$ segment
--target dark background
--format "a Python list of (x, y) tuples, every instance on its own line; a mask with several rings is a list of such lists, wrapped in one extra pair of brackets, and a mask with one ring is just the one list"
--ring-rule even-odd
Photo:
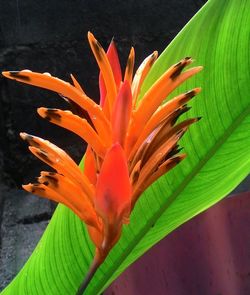
[[(118, 0), (103, 1), (93, 0), (57, 0), (32, 1), (9, 0), (0, 2), (0, 71), (28, 69), (40, 72), (49, 72), (53, 75), (69, 81), (69, 74), (73, 73), (91, 98), (98, 101), (98, 69), (89, 47), (86, 36), (89, 30), (93, 32), (103, 46), (107, 48), (109, 42), (114, 37), (118, 47), (123, 68), (131, 45), (135, 46), (137, 67), (144, 58), (155, 50), (161, 52), (181, 29), (206, 1), (202, 0), (148, 0), (138, 1), (128, 0), (124, 1)], [(0, 290), (7, 284), (21, 267), (31, 252), (47, 224), (55, 206), (47, 201), (26, 194), (20, 190), (21, 184), (34, 181), (34, 179), (44, 167), (42, 163), (34, 158), (28, 151), (26, 145), (19, 137), (19, 132), (23, 131), (43, 137), (55, 143), (67, 151), (76, 161), (80, 160), (85, 148), (84, 143), (74, 135), (53, 125), (37, 116), (36, 109), (41, 106), (67, 108), (66, 103), (54, 93), (48, 91), (17, 83), (0, 77), (0, 223), (1, 227), (0, 246)]]
[[(117, 44), (123, 66), (125, 62), (131, 45), (135, 47), (137, 65), (148, 55), (157, 49), (160, 53), (172, 39), (205, 2), (201, 0), (165, 1), (135, 1), (129, 0), (125, 1), (71, 0), (51, 1), (12, 0), (8, 1), (0, 1), (0, 70), (15, 70), (28, 69), (40, 72), (48, 72), (63, 79), (70, 81), (69, 74), (73, 73), (83, 85), (90, 97), (98, 101), (98, 70), (87, 41), (87, 31), (91, 30), (106, 49), (113, 35)], [(83, 144), (77, 137), (41, 119), (36, 112), (36, 108), (41, 106), (66, 108), (61, 98), (51, 92), (18, 83), (0, 78), (0, 180), (9, 185), (19, 187), (21, 183), (31, 180), (40, 171), (41, 163), (37, 162), (27, 151), (26, 145), (19, 138), (19, 132), (23, 131), (49, 139), (68, 151), (78, 161), (83, 153)]]

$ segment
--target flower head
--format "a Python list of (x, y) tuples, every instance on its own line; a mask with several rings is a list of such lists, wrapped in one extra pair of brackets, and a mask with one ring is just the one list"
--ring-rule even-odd
[(103, 261), (120, 237), (123, 224), (129, 223), (129, 217), (138, 199), (144, 190), (160, 177), (180, 162), (186, 156), (179, 153), (178, 141), (192, 123), (196, 122), (199, 118), (191, 118), (176, 124), (178, 118), (189, 109), (187, 102), (194, 96), (200, 92), (200, 88), (196, 88), (188, 92), (179, 95), (165, 102), (170, 93), (184, 81), (199, 72), (203, 67), (194, 67), (183, 72), (184, 68), (192, 62), (191, 58), (187, 57), (171, 67), (159, 78), (139, 100), (141, 86), (157, 57), (156, 51), (145, 59), (134, 74), (134, 67), (135, 53), (133, 47), (129, 55), (124, 76), (122, 74), (119, 59), (115, 45), (112, 41), (106, 53), (92, 34), (88, 32), (88, 39), (94, 55), (100, 69), (99, 83), (100, 93), (100, 101), (99, 105), (89, 98), (72, 74), (72, 84), (63, 81), (46, 73), (42, 74), (25, 70), (17, 72), (3, 72), (3, 76), (28, 84), (48, 89), (58, 93), (70, 103), (77, 106), (88, 113), (88, 118), (65, 110), (44, 108), (38, 108), (38, 114), (51, 122), (75, 133), (88, 143), (83, 172), (77, 165), (63, 150), (46, 140), (21, 132), (21, 137), (28, 142), (30, 151), (41, 160), (53, 168), (57, 172), (50, 172), (42, 171), (37, 183), (24, 185), (24, 189), (42, 197), (50, 199), (65, 205), (75, 212), (86, 224), (91, 238), (96, 247), (95, 266), (92, 270), (92, 274), (99, 264)]

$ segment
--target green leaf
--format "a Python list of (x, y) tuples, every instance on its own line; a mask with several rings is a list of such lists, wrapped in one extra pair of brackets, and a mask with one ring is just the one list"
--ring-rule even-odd
[[(178, 92), (190, 89), (196, 86), (201, 86), (204, 90), (192, 103), (193, 107), (188, 116), (202, 116), (202, 120), (191, 127), (189, 132), (183, 138), (182, 142), (188, 157), (170, 173), (163, 177), (146, 191), (139, 201), (133, 212), (130, 225), (124, 227), (122, 238), (112, 251), (96, 274), (88, 288), (86, 294), (98, 294), (103, 290), (127, 267), (147, 250), (180, 225), (217, 202), (225, 196), (239, 184), (250, 171), (250, 116), (249, 95), (250, 91), (249, 54), (249, 33), (250, 25), (249, 0), (231, 0), (223, 1), (210, 0), (201, 10), (187, 25), (161, 56), (153, 68), (143, 87), (143, 92), (173, 63), (186, 56), (191, 56), (196, 59), (198, 65), (204, 65), (204, 71), (179, 88)], [(34, 252), (22, 270), (9, 286), (1, 293), (2, 295), (15, 294), (47, 295), (68, 294), (74, 294), (88, 268), (93, 256), (93, 248), (82, 223), (76, 216), (63, 206), (58, 207), (46, 231)]]

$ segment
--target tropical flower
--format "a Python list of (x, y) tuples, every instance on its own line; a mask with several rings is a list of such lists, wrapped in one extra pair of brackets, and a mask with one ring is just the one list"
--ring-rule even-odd
[[(37, 195), (64, 204), (77, 214), (86, 224), (89, 234), (96, 248), (96, 252), (93, 264), (87, 277), (79, 292), (82, 292), (98, 267), (104, 260), (112, 248), (120, 238), (123, 224), (129, 223), (129, 217), (139, 197), (151, 184), (185, 158), (185, 154), (179, 154), (178, 141), (192, 123), (196, 122), (200, 118), (192, 118), (176, 124), (178, 118), (189, 109), (187, 102), (201, 90), (197, 88), (166, 101), (168, 95), (183, 82), (200, 71), (203, 67), (195, 67), (183, 72), (184, 68), (193, 62), (191, 58), (187, 57), (171, 67), (162, 75), (139, 100), (141, 86), (157, 57), (156, 51), (145, 59), (134, 74), (134, 67), (135, 53), (132, 47), (129, 55), (124, 76), (122, 74), (119, 59), (115, 45), (112, 41), (106, 54), (92, 33), (88, 33), (88, 39), (94, 55), (100, 69), (99, 83), (100, 93), (100, 105), (96, 104), (93, 100), (88, 97), (72, 74), (72, 85), (46, 73), (41, 74), (27, 70), (7, 72), (2, 72), (5, 77), (54, 91), (80, 110), (77, 114), (66, 110), (43, 108), (38, 108), (38, 114), (51, 122), (75, 133), (88, 143), (83, 172), (79, 167), (63, 150), (46, 140), (24, 133), (20, 134), (22, 138), (28, 142), (30, 151), (41, 160), (53, 168), (57, 172), (50, 172), (42, 171), (37, 183), (24, 185), (24, 189)], [(83, 109), (88, 116), (84, 115)]]

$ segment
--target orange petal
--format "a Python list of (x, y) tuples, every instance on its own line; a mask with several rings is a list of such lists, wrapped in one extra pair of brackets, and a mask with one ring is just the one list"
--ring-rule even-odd
[(141, 86), (144, 80), (155, 61), (157, 59), (158, 53), (157, 51), (154, 51), (151, 55), (146, 58), (139, 67), (134, 76), (131, 88), (132, 89), (133, 103), (133, 108), (136, 106), (137, 98), (140, 92)]
[(139, 177), (133, 188), (132, 199), (132, 204), (136, 204), (135, 203), (140, 195), (156, 178), (152, 177), (156, 172), (162, 165), (165, 162), (173, 155), (179, 151), (178, 148), (175, 152), (171, 152), (176, 149), (175, 148), (176, 143), (183, 134), (185, 130), (183, 130), (183, 131), (173, 136), (168, 140), (164, 143), (156, 150), (150, 155), (148, 155), (147, 161), (145, 165), (141, 167), (140, 174), (139, 172)]
[(201, 91), (201, 88), (196, 88), (192, 90), (177, 96), (170, 100), (165, 103), (164, 105), (160, 106), (150, 119), (146, 124), (140, 136), (140, 138), (145, 138), (152, 130), (156, 128), (156, 127), (159, 123), (160, 122), (166, 118), (175, 110), (179, 108), (185, 104), (192, 98), (196, 95)]
[(87, 111), (98, 133), (103, 138), (109, 138), (110, 132), (110, 127), (109, 123), (105, 117), (100, 106), (83, 93), (69, 83), (55, 77), (49, 76), (46, 74), (42, 74), (33, 72), (26, 70), (16, 72), (3, 72), (2, 74), (6, 77), (17, 81), (36, 86), (40, 87), (54, 91), (71, 100), (82, 108)]
[(41, 107), (37, 110), (40, 116), (44, 118), (57, 125), (67, 129), (73, 132), (79, 136), (89, 144), (94, 150), (97, 154), (103, 158), (106, 152), (106, 148), (103, 141), (96, 132), (89, 124), (86, 119), (83, 119), (69, 111), (65, 111), (58, 109), (50, 109)]
[(146, 139), (147, 145), (146, 149), (143, 154), (142, 163), (142, 167), (146, 163), (147, 163), (148, 159), (154, 152), (156, 150), (162, 145), (166, 143), (170, 137), (171, 138), (174, 134), (179, 134), (184, 127), (186, 127), (196, 121), (198, 119), (191, 119), (190, 123), (187, 123), (187, 125), (181, 125), (182, 127), (179, 125), (176, 125), (180, 127), (173, 127), (176, 121), (180, 115), (188, 110), (187, 106), (186, 108), (180, 109), (174, 112), (173, 113), (160, 127), (155, 130), (157, 131), (153, 133), (153, 136), (150, 135), (149, 138)]
[(23, 189), (31, 193), (44, 198), (52, 200), (56, 202), (61, 203), (68, 207), (69, 208), (82, 219), (82, 216), (80, 211), (71, 203), (63, 197), (56, 192), (45, 185), (43, 184), (30, 184), (32, 183), (26, 185), (22, 185)]
[(63, 204), (73, 211), (76, 215), (78, 215), (80, 219), (86, 222), (87, 226), (91, 239), (95, 245), (95, 246), (100, 248), (102, 243), (103, 239), (102, 225), (101, 220), (95, 220), (95, 216), (89, 216), (87, 212), (80, 211), (72, 202), (72, 201), (67, 199), (63, 196), (58, 193), (47, 185), (38, 183), (40, 184), (29, 184), (21, 186), (25, 189), (25, 190), (43, 198), (49, 199), (56, 202)]
[(182, 155), (178, 155), (165, 161), (164, 163), (160, 165), (156, 171), (146, 177), (143, 177), (143, 181), (138, 182), (138, 183), (134, 188), (132, 195), (132, 208), (134, 208), (136, 202), (140, 196), (149, 186), (166, 173), (173, 168), (187, 156), (183, 153)]
[(96, 167), (95, 158), (93, 154), (93, 152), (90, 147), (89, 145), (86, 150), (84, 161), (84, 168), (83, 172), (88, 178), (90, 182), (94, 185), (96, 184), (97, 178), (97, 174)]
[(86, 95), (86, 94), (83, 89), (79, 83), (73, 75), (74, 74), (70, 74), (72, 80), (75, 87), (81, 92), (85, 95)]
[(21, 133), (20, 135), (23, 139), (28, 141), (31, 146), (29, 148), (32, 153), (41, 160), (53, 168), (58, 171), (59, 174), (62, 174), (68, 178), (75, 183), (77, 183), (88, 197), (93, 204), (94, 193), (95, 194), (94, 186), (90, 183), (88, 179), (81, 171), (77, 164), (61, 149), (48, 141), (42, 139), (25, 133)]
[(119, 217), (123, 212), (126, 207), (129, 206), (131, 198), (131, 187), (129, 179), (127, 163), (124, 152), (120, 145), (121, 144), (116, 143), (109, 149), (104, 159), (101, 169), (99, 177), (97, 182), (96, 193), (96, 206), (105, 220), (112, 220)]
[(116, 85), (112, 69), (110, 63), (104, 50), (98, 41), (97, 41), (92, 33), (88, 32), (88, 38), (91, 48), (99, 67), (104, 81), (108, 96), (109, 100), (109, 105), (111, 111), (117, 92)]
[(87, 197), (80, 187), (69, 179), (64, 176), (57, 173), (52, 172), (48, 172), (42, 171), (41, 175), (38, 179), (39, 183), (43, 184), (53, 190), (70, 203), (81, 213), (81, 219), (86, 223), (93, 226), (98, 227), (98, 220), (94, 208), (92, 204)]
[[(137, 192), (135, 195), (133, 192), (133, 196), (139, 197), (139, 191), (142, 192), (146, 187), (146, 185), (152, 174), (156, 172), (159, 167), (161, 167), (162, 163), (180, 151), (176, 147), (177, 142), (183, 135), (187, 129), (189, 125), (199, 120), (199, 118), (191, 118), (193, 119), (188, 119), (182, 122), (170, 129), (165, 131), (163, 126), (154, 136), (145, 147), (145, 151), (137, 151), (141, 154), (140, 171), (139, 178), (134, 188)], [(133, 199), (133, 205), (137, 201)]]
[(128, 81), (129, 85), (131, 85), (132, 81), (134, 67), (135, 59), (135, 52), (133, 46), (130, 51), (130, 53), (127, 61), (126, 70), (125, 68), (124, 82), (127, 81)]
[(169, 157), (168, 155), (174, 148), (177, 142), (181, 137), (183, 134), (185, 130), (181, 132), (180, 132), (169, 138), (166, 138), (165, 142), (164, 142), (160, 145), (155, 147), (155, 149), (151, 148), (150, 143), (146, 146), (145, 151), (140, 161), (141, 161), (140, 166), (141, 172), (140, 170), (139, 180), (143, 178), (143, 175), (145, 175), (145, 179), (147, 177), (156, 170), (161, 163)]
[[(107, 51), (107, 54), (106, 54), (111, 66), (113, 72), (114, 78), (116, 85), (117, 90), (119, 89), (120, 85), (122, 79), (121, 68), (117, 51), (114, 41), (112, 40)], [(99, 79), (100, 99), (100, 104), (103, 108), (104, 105), (105, 99), (107, 93), (105, 85), (101, 72), (100, 71)]]
[(186, 154), (181, 154), (172, 157), (168, 159), (160, 165), (156, 171), (147, 179), (145, 184), (146, 186), (147, 187), (151, 185), (154, 182), (160, 177), (165, 174), (170, 170), (173, 168), (184, 159), (186, 158)]
[(134, 165), (133, 166), (131, 170), (130, 176), (130, 180), (132, 187), (136, 184), (139, 178), (141, 167), (141, 160), (137, 160), (139, 161)]
[(98, 249), (102, 249), (101, 248), (103, 242), (104, 236), (103, 232), (103, 228), (99, 229), (98, 229), (95, 227), (87, 225), (87, 229), (90, 237), (94, 244)]
[(131, 89), (128, 81), (125, 81), (120, 88), (119, 92), (116, 99), (114, 106), (111, 120), (112, 124), (112, 133), (113, 143), (119, 142), (122, 147), (124, 146), (125, 139), (129, 122), (131, 114), (132, 108), (132, 98)]
[(133, 114), (133, 119), (130, 124), (129, 131), (128, 145), (127, 150), (131, 150), (130, 149), (133, 145), (141, 132), (141, 130), (166, 97), (177, 87), (186, 80), (197, 73), (202, 70), (202, 67), (197, 67), (190, 69), (183, 73), (180, 72), (184, 67), (191, 63), (192, 60), (190, 58), (186, 58), (179, 63), (169, 69), (165, 74), (160, 77), (146, 93), (142, 99), (137, 109)]
[(159, 121), (158, 123), (153, 130), (149, 130), (149, 133), (146, 132), (148, 128), (144, 128), (147, 129), (141, 133), (128, 156), (129, 161), (131, 161), (135, 164), (138, 160), (138, 157), (142, 158), (142, 153), (143, 151), (143, 155), (150, 144), (152, 150), (152, 147), (155, 147), (155, 143), (159, 144), (158, 145), (162, 142), (166, 141), (168, 137), (168, 132), (173, 128), (174, 124), (179, 116), (181, 115), (189, 109), (186, 105), (185, 107), (180, 107), (168, 115), (163, 121)]
[(128, 216), (128, 212), (130, 212), (131, 194), (131, 186), (129, 178), (127, 163), (124, 152), (120, 145), (117, 143), (112, 146), (105, 156), (97, 183), (96, 190), (96, 209), (99, 214), (104, 220), (105, 247), (111, 246), (117, 239), (121, 231), (123, 216)]

